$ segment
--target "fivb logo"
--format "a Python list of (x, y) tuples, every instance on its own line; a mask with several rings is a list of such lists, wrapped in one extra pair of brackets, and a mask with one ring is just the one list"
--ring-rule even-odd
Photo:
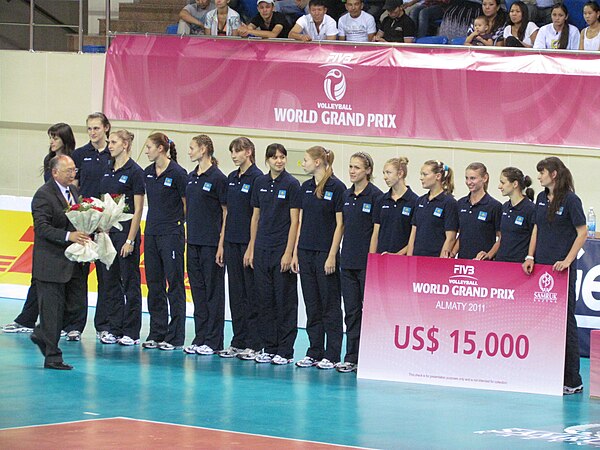
[(548, 272), (544, 272), (540, 277), (538, 281), (538, 285), (541, 291), (534, 292), (534, 300), (541, 302), (557, 302), (557, 294), (552, 292), (551, 292), (554, 286), (554, 278)]
[(320, 67), (334, 67), (327, 72), (323, 85), (324, 92), (329, 100), (335, 102), (342, 100), (347, 90), (347, 84), (345, 75), (339, 68), (352, 69), (348, 66), (344, 64), (353, 63), (354, 55), (351, 53), (330, 53), (327, 58), (326, 62), (327, 63)]

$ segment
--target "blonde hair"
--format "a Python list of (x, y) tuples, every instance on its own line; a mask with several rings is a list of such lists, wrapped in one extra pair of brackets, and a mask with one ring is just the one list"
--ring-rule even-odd
[(438, 160), (429, 160), (424, 163), (424, 165), (430, 166), (434, 174), (441, 174), (441, 182), (443, 190), (448, 194), (452, 194), (454, 189), (453, 170), (449, 166)]
[(357, 152), (352, 155), (351, 155), (350, 159), (355, 158), (360, 159), (363, 163), (365, 167), (365, 169), (371, 169), (370, 173), (367, 173), (367, 181), (371, 181), (373, 177), (374, 169), (374, 163), (372, 158), (368, 153), (362, 152)]
[(394, 166), (397, 171), (402, 171), (403, 173), (403, 177), (401, 178), (406, 178), (408, 169), (407, 166), (409, 161), (408, 158), (404, 157), (396, 157), (390, 159), (386, 161), (385, 165), (390, 165)]
[(305, 151), (312, 159), (316, 160), (320, 160), (324, 163), (325, 167), (325, 175), (321, 181), (318, 184), (315, 190), (315, 194), (319, 200), (323, 198), (324, 189), (327, 182), (333, 175), (333, 168), (334, 154), (331, 150), (327, 150), (323, 147), (319, 146), (314, 146)]
[(484, 178), (487, 176), (487, 180), (484, 183), (484, 190), (487, 194), (489, 182), (489, 175), (487, 169), (487, 167), (482, 163), (478, 162), (474, 162), (474, 163), (469, 164), (465, 170), (465, 171), (470, 170), (478, 172), (481, 177)]
[(132, 148), (132, 143), (134, 139), (134, 134), (125, 129), (121, 129), (110, 133), (112, 136), (112, 134), (116, 135), (119, 139), (126, 143), (127, 143), (127, 153), (131, 153), (130, 152)]
[(205, 147), (208, 155), (211, 160), (211, 164), (218, 166), (218, 160), (214, 156), (214, 147), (212, 139), (208, 136), (204, 134), (199, 135), (195, 136), (191, 139), (200, 147)]

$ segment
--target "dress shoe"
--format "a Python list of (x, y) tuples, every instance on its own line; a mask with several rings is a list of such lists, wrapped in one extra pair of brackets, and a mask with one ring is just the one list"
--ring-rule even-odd
[(46, 346), (44, 342), (34, 333), (32, 333), (30, 337), (31, 341), (38, 346), (43, 356), (44, 355), (45, 357), (45, 352)]
[(72, 370), (73, 366), (63, 362), (64, 361), (59, 361), (55, 362), (47, 362), (44, 364), (44, 368), (48, 369), (61, 370)]

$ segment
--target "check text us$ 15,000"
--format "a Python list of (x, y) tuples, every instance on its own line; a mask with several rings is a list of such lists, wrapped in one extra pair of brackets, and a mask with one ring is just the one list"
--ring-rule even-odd
[[(484, 356), (510, 358), (514, 356), (522, 360), (527, 358), (529, 351), (529, 338), (525, 335), (514, 336), (509, 333), (499, 334), (495, 332), (488, 332), (485, 336), (483, 343), (478, 346), (477, 337), (477, 332), (472, 330), (460, 330), (456, 329), (449, 333), (453, 345), (452, 350), (454, 354), (476, 355), (477, 360)], [(407, 325), (402, 330), (400, 325), (396, 325), (394, 341), (396, 348), (403, 350), (409, 349), (415, 351), (420, 351), (424, 350), (433, 354), (440, 349), (440, 329), (434, 326), (427, 329), (422, 326), (411, 327)]]

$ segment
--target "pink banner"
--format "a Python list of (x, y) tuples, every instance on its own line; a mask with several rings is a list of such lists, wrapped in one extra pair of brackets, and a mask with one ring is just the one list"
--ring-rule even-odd
[(532, 276), (525, 275), (520, 264), (388, 255), (369, 255), (361, 336), (358, 377), (362, 378), (461, 387), (557, 395), (562, 395), (566, 322), (567, 272), (553, 272), (551, 266), (536, 265)]
[(192, 37), (123, 35), (115, 38), (108, 52), (104, 94), (104, 112), (112, 119), (336, 134), (345, 135), (538, 144), (597, 147), (597, 139), (591, 130), (600, 128), (598, 77), (600, 65), (597, 55), (504, 51), (376, 45), (326, 45), (258, 40), (197, 38)]

